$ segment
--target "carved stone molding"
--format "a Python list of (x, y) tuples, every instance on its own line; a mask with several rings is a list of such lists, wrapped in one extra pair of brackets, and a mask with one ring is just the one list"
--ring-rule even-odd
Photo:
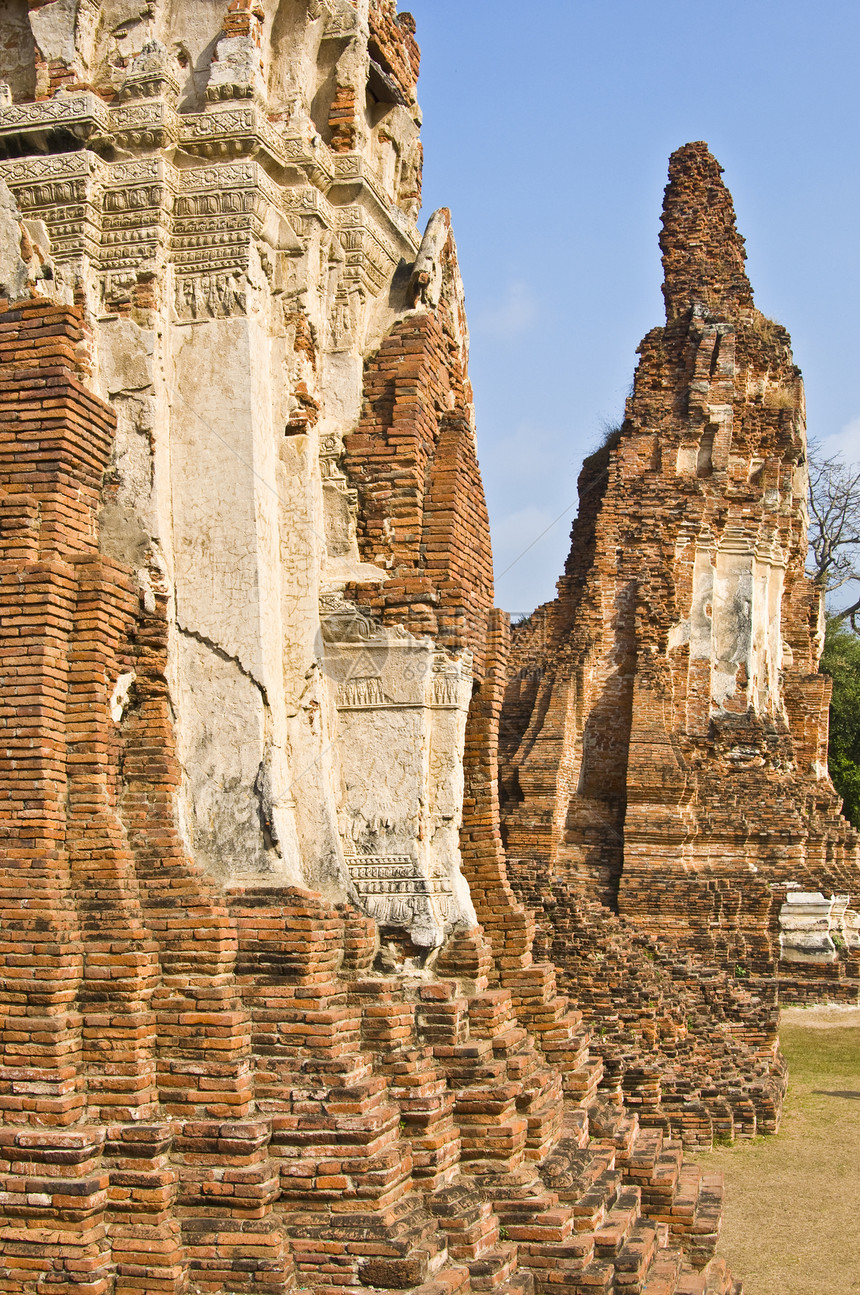
[(364, 910), (383, 930), (387, 927), (411, 929), (424, 926), (444, 928), (451, 914), (453, 903), (453, 886), (447, 878), (439, 876), (425, 877), (416, 862), (407, 855), (345, 855), (350, 878)]
[(399, 259), (399, 255), (391, 242), (385, 237), (363, 209), (358, 206), (350, 206), (339, 210), (340, 239), (345, 253), (344, 279), (352, 281), (364, 289), (372, 296), (376, 296), (390, 276)]
[(52, 99), (33, 103), (8, 104), (0, 108), (0, 139), (16, 134), (29, 134), (60, 129), (70, 132), (83, 141), (95, 131), (109, 131), (109, 109), (102, 99), (88, 91), (74, 94), (59, 94)]
[(287, 160), (282, 138), (269, 122), (256, 104), (250, 103), (197, 114), (185, 114), (180, 119), (180, 138), (183, 149), (207, 157), (247, 154), (261, 150), (267, 152), (274, 162), (284, 165)]
[(176, 143), (180, 134), (179, 121), (173, 108), (164, 101), (157, 100), (152, 102), (131, 103), (112, 108), (110, 114), (110, 128), (113, 141), (127, 148), (163, 148)]

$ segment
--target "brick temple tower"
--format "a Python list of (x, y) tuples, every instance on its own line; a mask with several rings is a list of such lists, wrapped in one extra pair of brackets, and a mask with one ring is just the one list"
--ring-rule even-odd
[[(557, 598), (516, 628), (502, 724), (503, 823), (512, 874), (534, 900), (525, 879), (537, 873), (624, 916), (633, 926), (719, 965), (828, 978), (831, 991), (857, 996), (857, 923), (846, 902), (859, 894), (858, 837), (843, 817), (827, 771), (828, 679), (817, 672), (823, 630), (820, 592), (805, 575), (807, 474), (803, 387), (786, 331), (755, 308), (730, 194), (705, 143), (681, 147), (671, 158), (661, 231), (666, 324), (646, 335), (623, 423), (582, 467), (579, 510)], [(794, 954), (783, 909), (791, 889), (844, 896), (833, 924), (844, 954), (829, 940), (807, 968), (779, 959)]]

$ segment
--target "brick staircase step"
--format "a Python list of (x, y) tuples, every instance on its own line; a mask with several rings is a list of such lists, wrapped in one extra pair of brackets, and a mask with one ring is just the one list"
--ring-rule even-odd
[(683, 1267), (677, 1284), (676, 1295), (743, 1295), (742, 1283), (735, 1280), (729, 1272), (725, 1261), (721, 1259), (713, 1259), (703, 1270), (697, 1270), (688, 1264)]
[(662, 1150), (664, 1137), (661, 1129), (644, 1127), (640, 1126), (635, 1139), (628, 1158), (627, 1171), (637, 1181), (649, 1181), (651, 1173)]
[(517, 1246), (500, 1242), (492, 1252), (468, 1263), (473, 1292), (497, 1291), (506, 1284), (516, 1271), (517, 1261)]
[[(468, 1295), (471, 1290), (469, 1269), (464, 1266), (460, 1265), (451, 1265), (425, 1282), (406, 1291), (403, 1295)], [(338, 1295), (342, 1295), (343, 1287), (337, 1287)], [(302, 1291), (296, 1295), (305, 1295)], [(316, 1290), (311, 1294), (316, 1295)]]
[(615, 1259), (616, 1281), (619, 1292), (630, 1292), (630, 1295), (640, 1295), (643, 1286), (658, 1245), (657, 1227), (652, 1223), (641, 1220), (631, 1228), (628, 1236)]
[(497, 1295), (535, 1295), (535, 1285), (533, 1273), (525, 1269), (518, 1269), (508, 1281), (498, 1290)]
[[(602, 1261), (595, 1261), (587, 1266), (573, 1281), (570, 1288), (576, 1295), (610, 1295), (614, 1290), (616, 1276), (614, 1266), (610, 1263)], [(558, 1288), (548, 1284), (545, 1289), (547, 1295), (553, 1295), (556, 1290), (565, 1290), (565, 1295), (567, 1288)]]
[(678, 1284), (679, 1275), (682, 1267), (683, 1257), (680, 1250), (667, 1250), (660, 1253), (655, 1259), (650, 1268), (641, 1295), (680, 1295)]
[(658, 1157), (651, 1175), (650, 1184), (655, 1189), (675, 1193), (681, 1179), (683, 1160), (683, 1146), (680, 1142), (674, 1143), (664, 1142), (663, 1150)]
[(638, 1193), (631, 1188), (619, 1193), (616, 1205), (607, 1212), (603, 1225), (594, 1231), (595, 1251), (600, 1258), (611, 1258), (619, 1253), (639, 1215), (640, 1205)]

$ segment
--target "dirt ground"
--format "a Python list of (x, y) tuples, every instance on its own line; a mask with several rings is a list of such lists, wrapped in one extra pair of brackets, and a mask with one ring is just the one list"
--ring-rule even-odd
[(790, 1072), (788, 1095), (780, 1133), (775, 1137), (762, 1137), (695, 1158), (702, 1167), (722, 1170), (726, 1183), (726, 1203), (719, 1251), (743, 1280), (745, 1295), (856, 1295), (860, 1290), (860, 1008), (790, 1008), (783, 1012), (780, 1035)]

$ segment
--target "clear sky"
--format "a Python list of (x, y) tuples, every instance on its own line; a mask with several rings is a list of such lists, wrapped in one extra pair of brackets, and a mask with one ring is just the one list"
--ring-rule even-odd
[[(858, 165), (858, 69), (860, 6), (852, 0), (727, 0), (544, 0), (399, 0), (416, 18), (423, 57), (419, 88), (425, 149), (424, 220), (439, 205), (451, 207), (466, 291), (481, 464), (492, 522), (499, 605), (521, 613), (552, 596), (566, 555), (580, 462), (624, 409), (641, 336), (663, 320), (658, 230), (668, 155), (685, 141), (705, 139), (724, 168), (748, 251), (748, 269), (759, 308), (788, 327), (806, 383), (810, 433), (860, 458), (860, 172)], [(561, 520), (529, 547), (561, 513)]]

